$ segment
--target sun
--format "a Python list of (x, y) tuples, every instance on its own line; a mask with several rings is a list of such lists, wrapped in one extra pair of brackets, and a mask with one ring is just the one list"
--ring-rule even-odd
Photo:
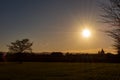
[(89, 38), (91, 35), (91, 33), (89, 29), (84, 29), (82, 32), (82, 36), (86, 38)]

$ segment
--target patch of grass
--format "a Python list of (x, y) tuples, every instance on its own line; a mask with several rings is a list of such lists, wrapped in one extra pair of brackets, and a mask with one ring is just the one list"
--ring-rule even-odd
[(120, 80), (120, 64), (106, 63), (49, 63), (45, 62), (47, 63), (35, 62), (25, 62), (21, 64), (15, 63), (4, 63), (6, 64), (2, 63), (0, 65), (0, 80)]

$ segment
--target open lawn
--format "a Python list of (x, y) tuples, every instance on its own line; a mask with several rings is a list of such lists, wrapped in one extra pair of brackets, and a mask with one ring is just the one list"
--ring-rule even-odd
[(15, 63), (0, 63), (0, 80), (120, 80), (120, 64), (112, 63), (51, 63), (45, 62), (47, 63), (37, 62), (25, 62), (21, 64)]

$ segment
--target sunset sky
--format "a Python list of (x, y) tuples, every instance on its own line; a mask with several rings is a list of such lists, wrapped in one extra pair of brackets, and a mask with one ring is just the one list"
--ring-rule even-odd
[[(0, 51), (8, 51), (7, 45), (11, 44), (10, 43), (10, 42), (14, 42), (15, 40), (20, 39), (20, 40), (26, 38), (30, 39), (30, 41), (34, 43), (32, 47), (33, 48), (33, 52), (49, 52), (53, 51), (70, 52), (82, 52), (95, 53), (102, 48), (107, 52), (112, 52), (113, 50), (112, 48), (113, 40), (104, 33), (101, 31), (106, 30), (110, 29), (105, 24), (101, 23), (101, 19), (100, 15), (103, 14), (99, 6), (100, 3), (108, 3), (107, 0), (0, 0), (0, 37), (1, 35), (0, 42)], [(84, 28), (90, 29), (91, 35), (89, 38), (82, 37), (81, 33)]]

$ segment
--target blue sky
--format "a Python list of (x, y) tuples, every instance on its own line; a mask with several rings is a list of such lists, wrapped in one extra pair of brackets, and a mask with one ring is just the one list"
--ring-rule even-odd
[[(99, 14), (100, 16), (101, 10), (100, 12), (99, 4), (100, 0), (0, 0), (0, 37), (1, 35), (0, 44), (0, 51), (8, 51), (6, 45), (7, 45), (11, 44), (9, 43), (18, 39), (29, 38), (34, 43), (33, 47), (33, 51), (36, 52), (58, 51), (75, 52), (87, 52), (87, 50), (89, 50), (88, 52), (94, 52), (102, 48), (104, 48), (108, 51), (111, 46), (112, 40), (103, 33), (98, 30), (107, 29), (104, 24), (99, 22), (100, 19), (101, 21)], [(85, 27), (86, 26), (91, 29), (93, 33), (90, 39), (88, 40), (83, 39), (79, 34), (81, 31), (81, 29)], [(101, 0), (102, 3), (106, 2), (103, 0)], [(105, 42), (109, 40), (109, 44)]]

